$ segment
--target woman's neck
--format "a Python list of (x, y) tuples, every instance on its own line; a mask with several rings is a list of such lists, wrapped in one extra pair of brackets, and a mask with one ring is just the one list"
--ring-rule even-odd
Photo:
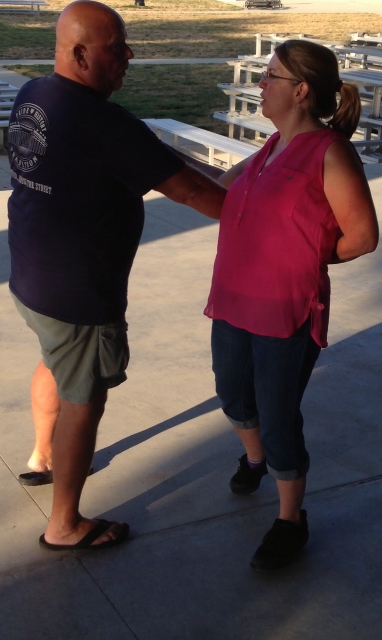
[(267, 166), (281, 153), (285, 150), (293, 139), (299, 134), (314, 131), (320, 130), (326, 127), (321, 121), (317, 122), (312, 122), (309, 126), (307, 122), (305, 125), (306, 126), (296, 127), (288, 131), (284, 131), (284, 136), (280, 130), (279, 131), (280, 137), (275, 143), (272, 148), (264, 165)]
[(309, 115), (302, 112), (302, 110), (297, 108), (291, 115), (291, 117), (279, 122), (274, 122), (277, 129), (280, 134), (280, 143), (286, 147), (296, 135), (326, 128), (326, 125), (318, 119), (313, 118)]

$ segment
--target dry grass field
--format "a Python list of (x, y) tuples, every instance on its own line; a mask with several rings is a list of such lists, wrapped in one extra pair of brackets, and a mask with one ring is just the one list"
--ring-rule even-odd
[[(303, 33), (334, 42), (346, 42), (351, 32), (357, 31), (382, 32), (382, 16), (374, 14), (291, 14), (281, 11), (248, 11), (212, 0), (145, 0), (146, 7), (136, 7), (133, 0), (117, 2), (112, 0), (107, 3), (122, 14), (128, 29), (128, 40), (137, 58), (233, 57), (254, 52), (254, 33)], [(223, 65), (183, 65), (151, 66), (131, 65), (123, 89), (115, 94), (112, 98), (141, 117), (170, 117), (225, 134), (227, 126), (211, 118), (213, 111), (227, 108), (227, 97), (215, 86), (219, 82), (229, 82), (232, 77), (232, 69)], [(49, 0), (49, 10), (42, 9), (40, 19), (29, 12), (7, 12), (0, 8), (0, 59), (52, 59), (54, 55), (54, 29), (59, 13), (68, 3), (62, 0)], [(17, 69), (31, 77), (51, 72), (51, 67)]]
[[(246, 11), (229, 4), (225, 4), (212, 0), (146, 0), (146, 7), (135, 7), (133, 0), (121, 2), (111, 0), (107, 3), (121, 13), (128, 27), (129, 40), (137, 58), (189, 57), (213, 57), (234, 56), (253, 52), (253, 37), (256, 32), (269, 33), (305, 33), (336, 42), (346, 41), (351, 31), (382, 31), (382, 16), (374, 14), (285, 14), (281, 11)], [(40, 19), (28, 12), (10, 12), (0, 9), (0, 59), (31, 58), (52, 59), (54, 52), (54, 27), (59, 13), (67, 3), (61, 0), (50, 0), (49, 10), (42, 10)]]

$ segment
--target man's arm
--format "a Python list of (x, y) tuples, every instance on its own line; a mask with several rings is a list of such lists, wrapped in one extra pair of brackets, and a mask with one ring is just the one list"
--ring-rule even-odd
[(170, 178), (153, 188), (174, 201), (191, 207), (210, 218), (219, 219), (223, 202), (226, 194), (226, 189), (215, 181), (192, 167), (185, 165), (182, 169)]
[(182, 152), (176, 147), (171, 147), (170, 145), (166, 145), (178, 156), (186, 162), (190, 166), (194, 167), (204, 174), (212, 178), (227, 188), (238, 178), (249, 163), (250, 163), (257, 152), (232, 166), (231, 168), (226, 171), (220, 168), (207, 164), (192, 157)]
[(191, 156), (181, 151), (177, 147), (173, 147), (164, 142), (169, 149), (184, 161), (187, 165), (192, 167), (198, 170), (202, 173), (219, 182), (220, 182), (219, 178), (226, 172), (223, 169), (206, 163)]

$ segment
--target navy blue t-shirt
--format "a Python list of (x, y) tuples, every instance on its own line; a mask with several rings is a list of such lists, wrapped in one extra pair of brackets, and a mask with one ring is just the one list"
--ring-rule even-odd
[(144, 221), (143, 195), (179, 171), (185, 163), (163, 145), (144, 123), (123, 108), (106, 100), (94, 90), (54, 73), (50, 76), (29, 81), (18, 93), (10, 120), (8, 140), (13, 192), (9, 200), (9, 242), (11, 254), (10, 290), (30, 309), (65, 322), (84, 325), (96, 325), (115, 321), (126, 311), (128, 278), (141, 235)]

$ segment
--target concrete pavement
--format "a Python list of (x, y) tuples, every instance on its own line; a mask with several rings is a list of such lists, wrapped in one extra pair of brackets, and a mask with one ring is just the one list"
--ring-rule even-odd
[[(132, 540), (121, 547), (101, 552), (50, 553), (39, 549), (38, 536), (44, 531), (50, 511), (52, 486), (23, 488), (16, 479), (25, 468), (34, 441), (29, 399), (29, 381), (40, 354), (36, 341), (14, 309), (8, 290), (9, 264), (6, 205), (10, 192), (10, 174), (6, 156), (0, 156), (0, 323), (1, 437), (0, 607), (1, 637), (5, 640), (248, 640), (381, 640), (381, 544), (382, 434), (380, 427), (382, 362), (382, 244), (375, 253), (350, 263), (331, 267), (333, 290), (329, 348), (321, 354), (304, 400), (307, 444), (313, 458), (306, 499), (311, 537), (305, 553), (296, 565), (270, 576), (256, 575), (249, 567), (250, 557), (277, 515), (277, 495), (273, 479), (267, 475), (258, 492), (246, 498), (233, 495), (227, 486), (243, 450), (218, 407), (210, 364), (209, 338), (210, 322), (201, 314), (208, 293), (217, 235), (217, 224), (152, 192), (145, 198), (147, 217), (144, 235), (131, 276), (128, 317), (131, 353), (128, 382), (110, 392), (107, 410), (100, 427), (94, 463), (96, 473), (87, 479), (81, 506), (85, 515), (127, 520), (131, 524)], [(382, 165), (365, 167), (382, 225)]]
[[(0, 158), (0, 311), (1, 446), (0, 601), (1, 637), (7, 640), (77, 640), (105, 638), (113, 640), (327, 640), (380, 640), (382, 633), (380, 559), (382, 466), (381, 395), (382, 297), (381, 277), (382, 245), (375, 254), (331, 268), (333, 291), (329, 348), (321, 354), (304, 401), (307, 441), (312, 457), (306, 501), (312, 538), (298, 564), (268, 577), (254, 574), (249, 567), (249, 558), (277, 514), (277, 495), (273, 480), (267, 476), (258, 492), (247, 498), (232, 495), (227, 484), (243, 451), (218, 407), (210, 365), (209, 341), (210, 323), (202, 314), (209, 286), (217, 235), (217, 224), (152, 192), (146, 198), (147, 222), (131, 278), (128, 317), (132, 356), (127, 383), (110, 392), (110, 399), (98, 435), (94, 475), (87, 480), (81, 507), (85, 515), (127, 520), (131, 524), (132, 540), (112, 551), (53, 554), (39, 549), (37, 538), (44, 531), (51, 504), (52, 486), (24, 488), (16, 481), (30, 454), (33, 437), (28, 395), (30, 378), (40, 354), (35, 339), (18, 316), (8, 293), (9, 260), (6, 237), (6, 204), (9, 193), (9, 170), (5, 156)], [(379, 215), (382, 219), (382, 166), (366, 167)]]

